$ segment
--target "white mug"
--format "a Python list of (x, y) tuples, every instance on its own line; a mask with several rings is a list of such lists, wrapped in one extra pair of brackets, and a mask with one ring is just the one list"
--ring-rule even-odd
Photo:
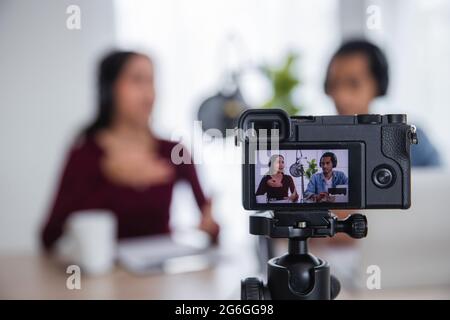
[(69, 217), (66, 223), (66, 232), (65, 236), (66, 246), (64, 256), (73, 263), (79, 265), (82, 272), (92, 275), (104, 274), (113, 268), (116, 255), (116, 246), (117, 222), (113, 213), (106, 210), (85, 210), (72, 213)]

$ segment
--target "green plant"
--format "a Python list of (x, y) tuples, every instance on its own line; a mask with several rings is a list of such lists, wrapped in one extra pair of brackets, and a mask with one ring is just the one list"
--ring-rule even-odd
[(318, 170), (316, 159), (312, 159), (311, 161), (307, 161), (308, 165), (308, 167), (306, 171), (305, 170), (305, 175), (306, 175), (308, 179), (312, 179), (311, 178)]
[(268, 78), (271, 83), (273, 91), (273, 97), (262, 106), (265, 108), (283, 108), (290, 116), (298, 114), (302, 108), (293, 101), (293, 93), (301, 84), (300, 78), (296, 75), (295, 64), (298, 59), (298, 55), (292, 52), (287, 55), (281, 67), (281, 68), (266, 66), (261, 67), (263, 74)]

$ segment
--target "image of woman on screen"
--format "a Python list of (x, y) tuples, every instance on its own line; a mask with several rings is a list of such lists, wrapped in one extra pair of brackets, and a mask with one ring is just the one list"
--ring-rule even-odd
[(284, 172), (285, 164), (283, 155), (272, 155), (270, 159), (268, 164), (269, 170), (264, 176), (261, 180), (258, 187), (256, 192), (256, 196), (260, 196), (266, 194), (267, 202), (282, 201), (297, 202), (299, 198), (293, 179), (290, 175), (285, 175)]

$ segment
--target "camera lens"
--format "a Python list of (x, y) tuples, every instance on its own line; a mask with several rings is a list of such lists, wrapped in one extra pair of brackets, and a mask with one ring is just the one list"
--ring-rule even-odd
[(392, 169), (386, 166), (380, 166), (382, 167), (377, 167), (373, 172), (372, 178), (375, 185), (379, 187), (380, 188), (386, 188), (390, 186), (394, 183), (395, 179), (395, 176)]

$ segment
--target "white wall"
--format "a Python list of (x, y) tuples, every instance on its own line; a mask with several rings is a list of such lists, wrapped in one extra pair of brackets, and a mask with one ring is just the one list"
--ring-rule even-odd
[[(32, 251), (38, 247), (37, 232), (47, 212), (66, 149), (77, 130), (90, 118), (94, 109), (95, 70), (97, 61), (102, 53), (114, 44), (114, 24), (112, 2), (108, 0), (62, 0), (36, 1), (14, 0), (1, 0), (0, 5), (0, 206), (0, 251)], [(73, 3), (81, 8), (81, 30), (69, 30), (66, 26), (66, 8)]]
[(301, 89), (294, 94), (295, 101), (304, 107), (303, 114), (327, 114), (335, 112), (332, 103), (322, 92), (323, 80), (327, 62), (339, 42), (338, 0), (307, 1), (287, 0), (224, 0), (220, 1), (198, 0), (189, 1), (179, 0), (160, 1), (156, 0), (115, 0), (118, 41), (124, 47), (149, 49), (156, 60), (156, 75), (157, 95), (154, 118), (154, 126), (158, 133), (170, 137), (176, 132), (190, 133), (199, 104), (222, 88), (224, 74), (231, 69), (241, 71), (240, 84), (246, 103), (251, 106), (260, 106), (271, 97), (271, 88), (265, 77), (256, 69), (263, 64), (279, 65), (289, 51), (299, 52), (300, 57), (295, 69), (303, 82)]

